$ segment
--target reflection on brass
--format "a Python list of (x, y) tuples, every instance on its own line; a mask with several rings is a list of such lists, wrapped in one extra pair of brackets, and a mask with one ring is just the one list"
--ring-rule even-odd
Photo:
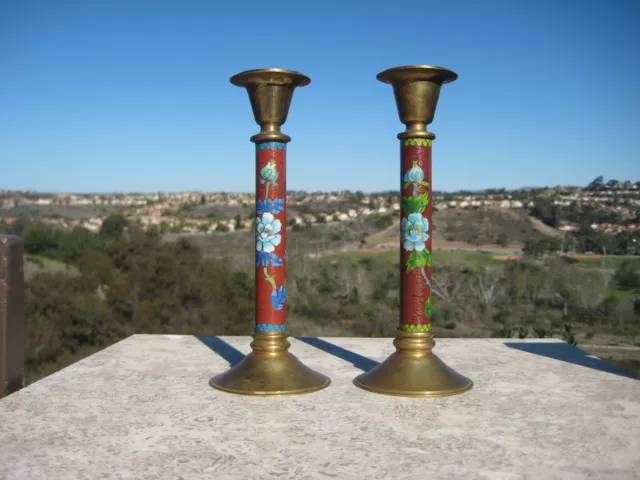
[(285, 123), (295, 87), (307, 86), (310, 82), (310, 78), (298, 72), (280, 69), (260, 69), (246, 71), (233, 76), (230, 80), (232, 84), (246, 88), (248, 93), (255, 120), (261, 127), (261, 132), (251, 137), (251, 141), (256, 143), (265, 141), (288, 142), (292, 139), (280, 131), (281, 125)]
[(329, 378), (307, 367), (296, 357), (288, 351), (290, 344), (286, 338), (286, 334), (281, 332), (261, 332), (253, 335), (254, 339), (251, 345), (253, 351), (235, 366), (226, 372), (210, 379), (210, 385), (215, 388), (230, 393), (249, 395), (291, 395), (309, 393), (326, 388), (331, 383)]
[(376, 78), (381, 82), (388, 83), (393, 86), (400, 121), (406, 125), (406, 131), (399, 134), (398, 139), (417, 138), (435, 139), (435, 135), (425, 128), (433, 121), (442, 83), (443, 84), (452, 82), (458, 78), (457, 74), (445, 68), (430, 66), (405, 66), (389, 69), (378, 74)]
[(471, 389), (474, 384), (471, 380), (459, 374), (448, 366), (437, 356), (432, 352), (435, 342), (431, 333), (415, 333), (398, 330), (393, 343), (397, 351), (387, 358), (384, 362), (367, 372), (357, 377), (354, 381), (355, 385), (366, 390), (382, 394), (411, 397), (443, 397), (462, 393)]

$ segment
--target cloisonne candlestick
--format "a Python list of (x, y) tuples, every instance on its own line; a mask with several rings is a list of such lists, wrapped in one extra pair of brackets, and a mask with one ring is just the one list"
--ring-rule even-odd
[(451, 82), (458, 78), (456, 73), (440, 67), (424, 66), (407, 66), (389, 69), (377, 75), (377, 79), (385, 83), (392, 84), (400, 119), (406, 126), (406, 130), (398, 135), (401, 143), (401, 248), (400, 323), (394, 342), (396, 351), (381, 364), (356, 378), (354, 382), (358, 387), (381, 394), (416, 397), (438, 397), (462, 393), (472, 388), (473, 382), (450, 368), (431, 351), (435, 345), (431, 331), (432, 302), (431, 293), (431, 224), (432, 216), (431, 145), (436, 136), (425, 128), (433, 119), (442, 84)]
[(280, 131), (280, 126), (285, 123), (294, 89), (311, 83), (309, 78), (297, 72), (278, 69), (262, 69), (242, 72), (231, 78), (231, 83), (247, 89), (255, 120), (261, 127), (261, 131), (250, 139), (256, 146), (256, 269), (255, 274), (256, 296), (256, 323), (251, 346), (253, 351), (234, 367), (210, 380), (210, 385), (225, 392), (248, 395), (288, 395), (308, 393), (325, 388), (330, 384), (329, 378), (307, 367), (287, 350), (291, 345), (287, 340), (286, 307), (286, 144), (292, 139)]

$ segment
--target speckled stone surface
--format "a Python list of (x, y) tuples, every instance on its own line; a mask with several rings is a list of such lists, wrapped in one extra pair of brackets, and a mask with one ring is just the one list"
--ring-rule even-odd
[(36, 383), (0, 401), (0, 479), (188, 479), (255, 478), (302, 479), (445, 479), (460, 478), (621, 479), (640, 478), (640, 381), (625, 377), (603, 362), (561, 342), (484, 339), (438, 339), (435, 352), (453, 368), (475, 380), (475, 389), (464, 395), (439, 399), (413, 399), (377, 395), (355, 388), (351, 379), (394, 351), (390, 339), (335, 338), (291, 340), (293, 352), (308, 365), (332, 377), (330, 388), (310, 395), (270, 398), (237, 396), (216, 391), (208, 385), (209, 378), (249, 351), (250, 337), (208, 337), (135, 335)]

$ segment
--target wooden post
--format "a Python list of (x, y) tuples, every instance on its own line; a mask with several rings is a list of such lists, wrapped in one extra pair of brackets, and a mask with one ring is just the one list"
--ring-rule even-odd
[(20, 237), (11, 235), (0, 235), (0, 398), (10, 394), (22, 388), (23, 384), (24, 344), (24, 282), (23, 259), (23, 241)]

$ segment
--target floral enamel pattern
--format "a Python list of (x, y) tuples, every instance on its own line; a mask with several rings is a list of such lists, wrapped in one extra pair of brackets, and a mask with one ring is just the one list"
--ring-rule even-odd
[(282, 224), (280, 220), (275, 218), (273, 213), (265, 212), (261, 217), (257, 216), (256, 231), (256, 251), (258, 252), (272, 253), (277, 245), (279, 245), (281, 241), (281, 234)]
[[(430, 148), (407, 148), (411, 147), (431, 147), (431, 140), (417, 139), (408, 139), (403, 141), (403, 165), (406, 165), (402, 178), (402, 195), (401, 204), (403, 217), (401, 223), (401, 240), (404, 263), (403, 282), (412, 289), (413, 294), (408, 293), (406, 304), (402, 307), (409, 313), (404, 314), (400, 326), (402, 330), (412, 332), (429, 332), (431, 328), (430, 319), (432, 315), (430, 270), (432, 265), (430, 246), (431, 231), (430, 226), (430, 185), (427, 180), (430, 175), (430, 167), (427, 175), (424, 168), (430, 164)], [(417, 298), (422, 298), (421, 303), (416, 305)], [(423, 282), (421, 287), (418, 282)], [(428, 150), (428, 161), (426, 154)]]
[(286, 290), (285, 282), (286, 248), (285, 236), (286, 232), (286, 188), (284, 180), (285, 166), (286, 144), (278, 142), (268, 142), (256, 144), (257, 163), (256, 236), (256, 260), (257, 276), (256, 293), (257, 311), (256, 332), (278, 332), (286, 330), (285, 318)]

